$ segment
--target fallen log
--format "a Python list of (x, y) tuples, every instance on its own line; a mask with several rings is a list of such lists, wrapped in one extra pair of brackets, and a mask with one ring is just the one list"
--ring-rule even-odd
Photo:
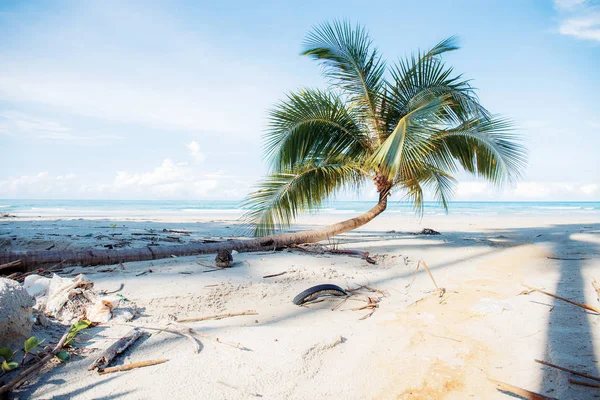
[(88, 370), (93, 370), (97, 368), (100, 373), (107, 368), (109, 363), (119, 354), (125, 351), (129, 347), (136, 341), (146, 333), (140, 329), (134, 328), (124, 336), (112, 345), (98, 358), (88, 367)]
[(158, 360), (150, 360), (132, 363), (119, 366), (106, 368), (98, 373), (101, 375), (122, 371), (126, 371), (138, 368), (156, 365), (164, 363), (168, 361), (167, 359), (162, 359)]
[(108, 265), (136, 261), (154, 260), (176, 256), (186, 256), (217, 253), (222, 250), (244, 252), (272, 250), (289, 247), (294, 245), (320, 242), (364, 225), (372, 220), (386, 209), (389, 190), (380, 192), (378, 203), (368, 211), (362, 215), (321, 228), (313, 230), (273, 235), (243, 240), (239, 239), (216, 243), (191, 243), (178, 245), (148, 246), (139, 248), (74, 250), (70, 249), (56, 250), (0, 251), (0, 264), (6, 263), (20, 259), (27, 270), (31, 270), (37, 266), (56, 263), (66, 260), (70, 265), (82, 265), (86, 266), (99, 265)]

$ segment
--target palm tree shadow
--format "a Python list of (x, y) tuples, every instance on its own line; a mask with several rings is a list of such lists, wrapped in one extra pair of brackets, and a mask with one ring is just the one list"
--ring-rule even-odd
[[(598, 315), (587, 312), (557, 299), (552, 299), (553, 310), (549, 316), (546, 338), (546, 350), (544, 356), (545, 361), (596, 376), (600, 376), (599, 370), (595, 356), (594, 336), (592, 330), (592, 320), (598, 321)], [(563, 259), (553, 261), (559, 263), (559, 276), (554, 294), (582, 303), (586, 302), (584, 294), (591, 285), (590, 281), (584, 279), (585, 259), (595, 257), (600, 251), (600, 247), (585, 243), (573, 237), (580, 229), (566, 230), (560, 235), (554, 235), (552, 245), (555, 257)], [(590, 388), (569, 384), (567, 379), (576, 377), (566, 372), (550, 367), (542, 366), (542, 392), (560, 398), (586, 398), (591, 397)]]

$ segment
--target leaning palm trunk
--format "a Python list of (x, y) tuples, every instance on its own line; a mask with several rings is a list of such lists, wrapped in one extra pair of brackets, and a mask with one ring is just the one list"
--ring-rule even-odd
[(67, 250), (13, 251), (0, 253), (0, 265), (19, 259), (28, 271), (40, 266), (59, 264), (92, 266), (97, 265), (110, 265), (126, 262), (152, 260), (166, 258), (174, 256), (187, 256), (216, 253), (222, 250), (235, 250), (241, 252), (248, 252), (270, 250), (288, 247), (293, 245), (318, 242), (365, 225), (385, 210), (387, 205), (387, 194), (381, 194), (379, 201), (374, 207), (360, 216), (318, 229), (293, 233), (286, 233), (245, 240), (232, 240), (224, 242), (146, 247), (133, 249)]

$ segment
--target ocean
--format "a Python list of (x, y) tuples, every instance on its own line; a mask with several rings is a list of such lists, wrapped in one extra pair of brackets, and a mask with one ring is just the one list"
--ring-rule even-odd
[[(170, 216), (174, 217), (191, 218), (195, 216), (224, 214), (234, 216), (243, 214), (245, 210), (241, 206), (241, 201), (188, 200), (182, 201), (170, 200), (22, 200), (0, 199), (0, 212), (23, 217), (49, 217), (80, 218), (91, 217), (100, 218), (123, 217), (127, 216), (136, 217)], [(600, 202), (464, 202), (458, 201), (450, 203), (448, 215), (459, 216), (532, 216), (541, 216), (548, 215), (600, 217)], [(375, 205), (375, 201), (330, 201), (320, 209), (313, 211), (317, 214), (360, 214)], [(397, 201), (389, 201), (386, 213), (414, 215), (411, 203)], [(424, 216), (445, 215), (445, 211), (438, 203), (425, 202)]]

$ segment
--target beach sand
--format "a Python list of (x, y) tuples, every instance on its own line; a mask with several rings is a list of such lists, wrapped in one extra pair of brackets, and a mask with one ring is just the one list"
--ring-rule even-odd
[[(186, 324), (223, 342), (243, 344), (246, 350), (208, 339), (202, 341), (202, 350), (196, 355), (187, 339), (166, 333), (155, 334), (136, 344), (117, 364), (164, 358), (168, 363), (104, 376), (87, 370), (89, 363), (131, 327), (110, 322), (89, 330), (78, 342), (84, 354), (55, 367), (15, 391), (12, 398), (135, 399), (244, 399), (256, 397), (267, 399), (501, 399), (509, 397), (496, 389), (490, 378), (560, 399), (598, 398), (599, 390), (568, 384), (569, 374), (537, 364), (536, 358), (600, 377), (600, 316), (540, 293), (521, 294), (524, 283), (600, 308), (591, 281), (600, 278), (600, 222), (584, 217), (429, 217), (422, 220), (386, 213), (369, 224), (323, 244), (330, 247), (368, 251), (378, 260), (375, 266), (357, 257), (335, 254), (311, 254), (297, 250), (236, 254), (234, 268), (208, 272), (214, 256), (183, 257), (110, 266), (65, 268), (61, 275), (85, 274), (100, 289), (113, 290), (124, 284), (121, 294), (138, 305), (139, 315), (131, 324), (161, 327), (175, 319), (253, 310), (259, 314)], [(232, 215), (210, 215), (187, 220), (93, 219), (3, 218), (0, 222), (0, 250), (136, 246), (235, 237), (238, 228)], [(334, 310), (338, 301), (326, 301), (305, 307), (293, 305), (292, 298), (307, 287), (328, 282), (350, 289), (364, 284), (387, 293), (372, 316), (360, 320), (372, 310), (350, 311), (366, 303), (349, 300)], [(342, 215), (303, 217), (293, 229), (306, 229), (343, 219)], [(423, 267), (415, 272), (419, 260), (426, 261), (438, 285), (447, 291), (441, 298)], [(438, 236), (412, 235), (426, 226), (442, 233)], [(268, 279), (263, 276), (282, 272), (286, 274)]]

